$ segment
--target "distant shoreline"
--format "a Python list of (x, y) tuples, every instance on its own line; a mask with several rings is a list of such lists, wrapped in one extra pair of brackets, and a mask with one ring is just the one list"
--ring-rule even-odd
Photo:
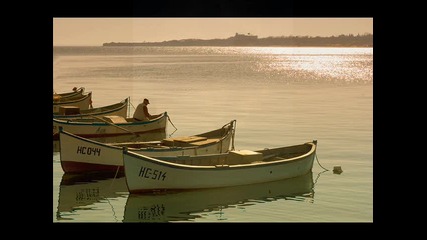
[(148, 47), (201, 47), (296, 47), (329, 47), (334, 48), (332, 47), (341, 48), (371, 48), (374, 46), (368, 45), (315, 45), (244, 45), (246, 46), (238, 45), (159, 45), (140, 45), (129, 43), (130, 44), (124, 43), (115, 45), (95, 46), (53, 46), (56, 47)]
[(373, 34), (355, 35), (343, 35), (327, 37), (294, 36), (283, 37), (275, 37), (259, 38), (255, 35), (246, 34), (248, 35), (235, 33), (237, 34), (235, 36), (224, 39), (211, 39), (207, 40), (197, 39), (190, 39), (174, 40), (159, 42), (116, 42), (104, 43), (101, 45), (107, 47), (112, 46), (116, 47), (119, 46), (130, 47), (141, 46), (225, 46), (265, 47), (373, 47)]

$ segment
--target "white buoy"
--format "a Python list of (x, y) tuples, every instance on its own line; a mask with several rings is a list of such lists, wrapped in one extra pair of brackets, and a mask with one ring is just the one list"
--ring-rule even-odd
[(343, 172), (341, 168), (341, 166), (334, 166), (333, 171), (335, 174), (339, 174)]

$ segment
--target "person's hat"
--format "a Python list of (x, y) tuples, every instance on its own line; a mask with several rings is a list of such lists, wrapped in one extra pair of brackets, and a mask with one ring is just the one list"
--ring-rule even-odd
[(143, 100), (145, 101), (149, 104), (150, 103), (148, 99), (146, 98)]

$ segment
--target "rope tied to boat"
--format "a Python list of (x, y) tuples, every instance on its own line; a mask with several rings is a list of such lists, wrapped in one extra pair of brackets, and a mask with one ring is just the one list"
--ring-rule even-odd
[(167, 115), (168, 120), (175, 129), (176, 132), (177, 129), (173, 123), (172, 122), (169, 115)]
[(321, 168), (322, 168), (326, 171), (330, 171), (329, 170), (323, 167), (320, 163), (317, 156), (317, 152), (315, 155), (317, 162)]

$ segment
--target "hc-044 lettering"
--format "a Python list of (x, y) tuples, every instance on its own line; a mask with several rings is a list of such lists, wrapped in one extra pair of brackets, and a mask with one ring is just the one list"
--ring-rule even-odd
[(101, 150), (100, 148), (94, 148), (90, 147), (78, 146), (77, 149), (77, 154), (92, 155), (96, 156), (100, 156)]

